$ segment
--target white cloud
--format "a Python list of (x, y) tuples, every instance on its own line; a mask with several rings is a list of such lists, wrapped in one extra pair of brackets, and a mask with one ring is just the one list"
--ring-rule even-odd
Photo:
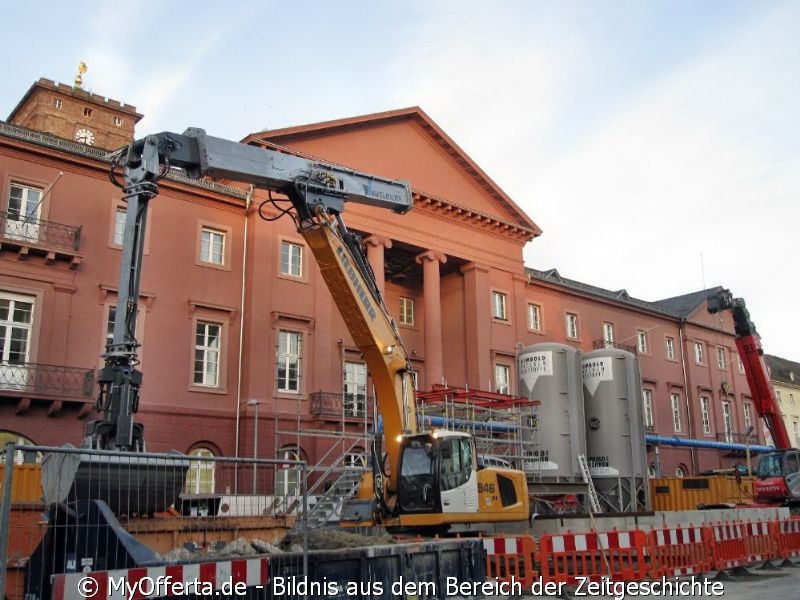
[[(633, 295), (654, 299), (696, 290), (704, 284), (699, 261), (702, 252), (706, 285), (724, 284), (746, 298), (763, 334), (778, 352), (789, 353), (800, 329), (785, 319), (792, 307), (781, 297), (798, 297), (800, 286), (776, 278), (779, 264), (792, 260), (797, 249), (793, 232), (800, 217), (800, 172), (796, 167), (800, 153), (798, 105), (800, 86), (796, 70), (800, 51), (792, 25), (800, 16), (796, 6), (784, 6), (729, 39), (729, 45), (710, 51), (650, 86), (563, 159), (539, 174), (525, 208), (545, 230), (545, 237), (527, 247), (527, 263), (542, 267), (558, 266), (563, 275), (610, 288), (626, 287)], [(512, 190), (525, 190), (530, 180), (515, 179)]]
[(425, 6), (424, 16), (409, 33), (407, 42), (384, 78), (395, 86), (393, 103), (397, 106), (420, 105), (479, 164), (490, 163), (498, 165), (493, 174), (500, 177), (520, 163), (518, 155), (504, 164), (497, 157), (508, 157), (509, 144), (527, 144), (530, 153), (536, 146), (529, 143), (551, 125), (572, 64), (578, 62), (583, 42), (569, 27), (548, 27), (541, 17), (526, 4), (459, 2), (432, 2)]

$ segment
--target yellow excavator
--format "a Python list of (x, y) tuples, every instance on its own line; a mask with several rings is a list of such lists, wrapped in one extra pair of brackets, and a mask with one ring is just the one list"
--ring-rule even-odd
[[(372, 469), (362, 477), (356, 496), (345, 503), (342, 514), (343, 525), (379, 525), (394, 529), (443, 530), (452, 525), (527, 520), (530, 513), (525, 473), (511, 469), (478, 467), (474, 440), (467, 433), (441, 430), (419, 431), (415, 409), (415, 393), (410, 362), (395, 324), (385, 306), (358, 236), (348, 231), (341, 217), (346, 202), (355, 202), (405, 213), (413, 207), (409, 183), (395, 181), (292, 155), (209, 136), (202, 129), (189, 129), (182, 134), (163, 132), (132, 143), (111, 170), (114, 181), (124, 169), (123, 190), (128, 203), (118, 305), (124, 308), (124, 318), (118, 318), (100, 378), (101, 392), (98, 405), (106, 418), (89, 423), (84, 447), (103, 450), (144, 451), (144, 426), (134, 422), (142, 376), (135, 368), (137, 345), (134, 335), (147, 205), (158, 193), (158, 181), (171, 169), (181, 169), (191, 178), (209, 177), (245, 183), (273, 193), (282, 195), (292, 206), (280, 212), (291, 216), (314, 255), (324, 279), (357, 347), (362, 353), (374, 385), (382, 429), (376, 433), (372, 451)], [(100, 490), (85, 483), (93, 471), (92, 456), (86, 454), (74, 470), (71, 498), (82, 488), (99, 500), (135, 495), (138, 491), (113, 489), (127, 484), (124, 476)], [(141, 461), (127, 460), (124, 473), (132, 472), (129, 462), (136, 463), (137, 489), (164, 489), (168, 482), (158, 481), (164, 472), (143, 456)], [(161, 511), (171, 501), (163, 493), (158, 500), (138, 496), (136, 513)], [(172, 486), (176, 496), (182, 486), (179, 476)]]

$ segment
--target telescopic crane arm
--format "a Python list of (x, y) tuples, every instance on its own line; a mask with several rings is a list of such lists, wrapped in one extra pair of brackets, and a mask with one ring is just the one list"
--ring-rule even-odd
[(723, 290), (708, 300), (708, 311), (713, 314), (725, 310), (730, 310), (734, 321), (737, 350), (742, 361), (757, 413), (765, 422), (777, 449), (790, 449), (792, 445), (776, 399), (767, 368), (763, 358), (763, 350), (760, 338), (747, 310), (744, 298), (734, 298), (730, 290)]
[(190, 178), (210, 177), (233, 180), (286, 195), (296, 211), (298, 228), (310, 247), (358, 348), (362, 351), (375, 385), (391, 458), (396, 458), (398, 450), (390, 439), (416, 431), (416, 419), (409, 361), (394, 323), (386, 311), (357, 236), (348, 232), (340, 218), (345, 202), (355, 202), (390, 209), (398, 213), (406, 213), (413, 206), (409, 184), (365, 174), (336, 165), (320, 163), (277, 151), (242, 144), (206, 135), (202, 129), (189, 129), (183, 134), (166, 132), (149, 136), (132, 144), (123, 160), (125, 181), (123, 187), (128, 206), (117, 307), (113, 338), (104, 355), (105, 365), (99, 377), (101, 390), (97, 407), (105, 412), (105, 419), (89, 424), (86, 445), (105, 449), (144, 450), (143, 428), (132, 420), (137, 409), (142, 376), (137, 369), (137, 343), (135, 337), (144, 234), (149, 200), (158, 195), (158, 181), (173, 167), (182, 168)]

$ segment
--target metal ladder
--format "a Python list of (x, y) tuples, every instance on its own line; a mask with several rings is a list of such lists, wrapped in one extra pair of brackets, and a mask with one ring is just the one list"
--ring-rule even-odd
[(589, 471), (585, 454), (578, 454), (577, 457), (578, 463), (585, 483), (587, 484), (590, 509), (592, 513), (599, 513), (601, 510), (600, 502)]
[[(358, 490), (358, 484), (366, 468), (354, 467), (349, 467), (344, 469), (340, 476), (335, 480), (331, 486), (306, 513), (305, 522), (309, 530), (335, 523), (338, 519), (342, 508), (343, 502), (349, 498), (353, 497)], [(299, 519), (290, 533), (295, 534), (301, 533), (304, 521)]]

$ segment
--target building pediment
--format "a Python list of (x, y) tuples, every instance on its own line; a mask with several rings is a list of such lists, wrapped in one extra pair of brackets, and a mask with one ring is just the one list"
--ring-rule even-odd
[(307, 125), (257, 132), (246, 137), (243, 142), (264, 147), (281, 148), (390, 178), (410, 180), (415, 196), (415, 208), (434, 211), (445, 215), (502, 230), (514, 236), (529, 240), (539, 235), (542, 231), (485, 172), (418, 107), (404, 109)]

